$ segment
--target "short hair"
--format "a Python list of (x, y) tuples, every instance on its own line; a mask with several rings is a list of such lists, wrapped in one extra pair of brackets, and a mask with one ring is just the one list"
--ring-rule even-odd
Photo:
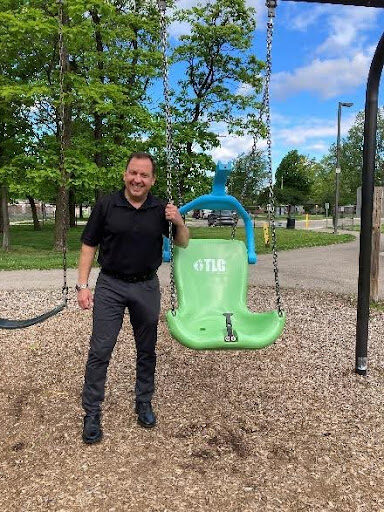
[(128, 166), (132, 159), (136, 158), (139, 159), (147, 159), (151, 161), (153, 175), (156, 176), (156, 163), (152, 155), (146, 152), (132, 152), (128, 158), (126, 165), (127, 170)]

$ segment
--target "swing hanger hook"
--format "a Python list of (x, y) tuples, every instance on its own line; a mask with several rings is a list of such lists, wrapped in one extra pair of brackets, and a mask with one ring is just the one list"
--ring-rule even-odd
[[(265, 4), (268, 9), (268, 17), (270, 18), (274, 18), (275, 16), (275, 10), (277, 6), (277, 0), (266, 0), (266, 4)], [(163, 0), (158, 0), (161, 1)]]
[(158, 4), (159, 8), (162, 12), (165, 12), (166, 11), (167, 3), (166, 5), (166, 0), (158, 0)]

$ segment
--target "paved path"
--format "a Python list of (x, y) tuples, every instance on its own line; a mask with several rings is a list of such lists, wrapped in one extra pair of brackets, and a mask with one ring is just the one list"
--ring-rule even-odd
[[(320, 290), (346, 294), (357, 294), (359, 245), (358, 237), (355, 241), (343, 244), (332, 245), (324, 247), (305, 248), (279, 252), (279, 272), (281, 287)], [(62, 285), (62, 274), (61, 270), (37, 271), (0, 271), (0, 289), (4, 290), (21, 289), (60, 289)], [(271, 255), (260, 255), (258, 264), (249, 266), (250, 283), (265, 286), (274, 286), (272, 259)], [(162, 285), (166, 285), (169, 281), (169, 264), (163, 264), (159, 270), (159, 275)], [(380, 260), (382, 270), (380, 275), (379, 296), (384, 299), (384, 253), (381, 253)], [(71, 268), (68, 272), (68, 283), (72, 288), (76, 282), (77, 271)], [(93, 286), (99, 270), (93, 269), (91, 275), (90, 282)]]

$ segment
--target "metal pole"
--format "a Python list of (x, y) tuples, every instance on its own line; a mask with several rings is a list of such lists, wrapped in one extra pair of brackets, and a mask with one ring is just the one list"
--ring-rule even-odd
[(340, 172), (341, 172), (340, 165), (340, 136), (341, 114), (341, 108), (342, 104), (340, 101), (338, 104), (338, 111), (337, 134), (337, 144), (336, 167), (336, 172), (335, 170), (336, 175), (335, 179), (336, 179), (335, 205), (334, 226), (334, 234), (337, 234), (338, 230), (338, 218), (339, 198), (339, 194)]
[(366, 375), (367, 369), (368, 327), (369, 316), (370, 282), (372, 239), (372, 221), (375, 165), (376, 147), (376, 139), (379, 85), (384, 62), (384, 33), (383, 33), (376, 49), (371, 65), (368, 77), (366, 96), (365, 113), (363, 160), (362, 179), (362, 196), (360, 242), (358, 296), (356, 336), (356, 348), (355, 371), (361, 375)]
[(337, 135), (337, 152), (336, 159), (337, 157), (336, 166), (336, 172), (335, 170), (336, 175), (335, 198), (335, 204), (334, 227), (334, 234), (337, 234), (338, 229), (339, 209), (339, 199), (340, 177), (341, 170), (340, 165), (340, 147), (341, 115), (341, 111), (342, 107), (351, 107), (354, 103), (350, 103), (338, 102), (338, 112)]

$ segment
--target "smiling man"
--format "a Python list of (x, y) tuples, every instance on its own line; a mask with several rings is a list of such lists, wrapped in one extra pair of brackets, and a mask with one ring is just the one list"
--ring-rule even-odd
[[(96, 204), (81, 237), (82, 243), (79, 264), (77, 289), (79, 306), (83, 309), (90, 309), (93, 305), (93, 328), (85, 376), (82, 401), (85, 412), (83, 434), (84, 442), (90, 444), (98, 442), (102, 437), (100, 421), (108, 364), (120, 330), (126, 308), (128, 308), (136, 346), (136, 411), (140, 425), (147, 428), (155, 427), (156, 419), (151, 403), (154, 390), (156, 355), (157, 327), (160, 308), (160, 289), (156, 272), (162, 261), (162, 236), (169, 234), (169, 220), (172, 224), (175, 244), (184, 248), (188, 245), (189, 233), (176, 206), (164, 203), (149, 193), (156, 180), (155, 162), (148, 153), (135, 153), (130, 156), (123, 176), (125, 187), (101, 199)], [(99, 248), (98, 259), (101, 269), (96, 285), (94, 299), (88, 285), (88, 279), (97, 248)]]

